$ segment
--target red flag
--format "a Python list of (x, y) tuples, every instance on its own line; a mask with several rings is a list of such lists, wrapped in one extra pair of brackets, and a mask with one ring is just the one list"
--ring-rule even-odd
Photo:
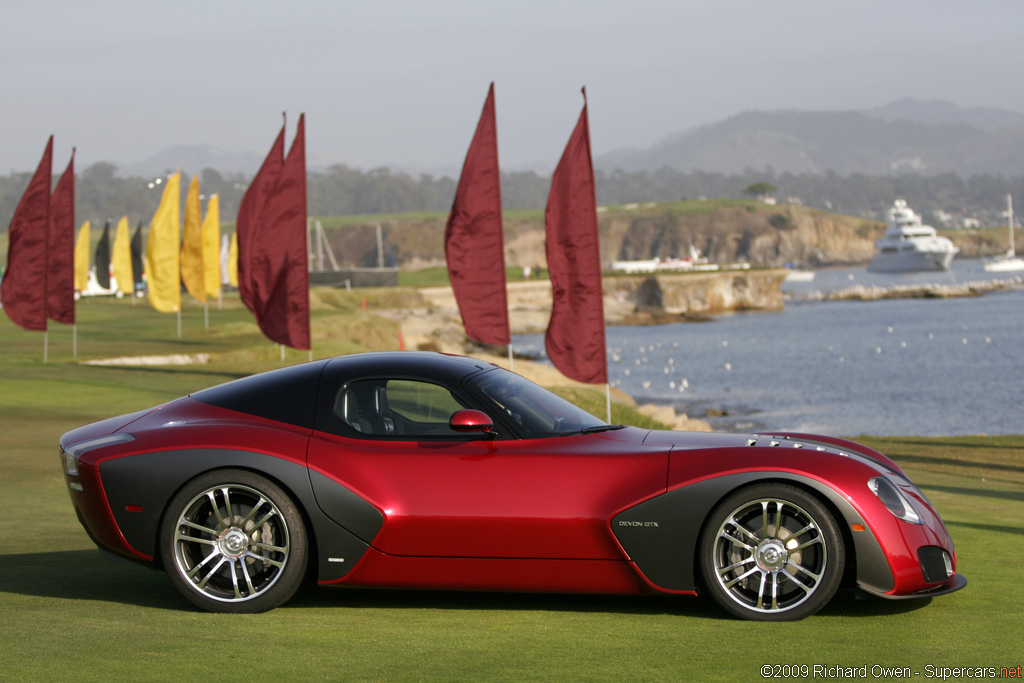
[(284, 161), (284, 146), (285, 126), (281, 130), (261, 167), (245, 192), (239, 206), (236, 224), (236, 231), (238, 242), (238, 286), (241, 299), (249, 309), (255, 313), (254, 303), (253, 280), (251, 269), (251, 250), (257, 223), (268, 197), (274, 189)]
[(299, 120), (295, 138), (274, 185), (258, 215), (251, 237), (249, 258), (254, 312), (258, 324), (266, 336), (276, 342), (298, 349), (309, 350), (311, 346), (309, 312), (309, 283), (307, 241), (307, 205), (304, 124), (304, 113)]
[(0, 300), (4, 310), (13, 322), (28, 330), (43, 331), (47, 330), (46, 289), (47, 248), (50, 214), (51, 167), (53, 136), (50, 136), (41, 160), (13, 215), (8, 233), (8, 261), (0, 289)]
[(584, 106), (576, 127), (555, 170), (545, 214), (547, 260), (552, 286), (553, 302), (551, 318), (545, 336), (546, 350), (553, 364), (567, 377), (586, 383), (608, 383), (600, 251), (595, 191), (585, 91)]
[(503, 242), (503, 233), (494, 98), (494, 86), (492, 82), (473, 140), (467, 154), (445, 232), (445, 253), (450, 280), (461, 314), (467, 336), (484, 344), (505, 345), (510, 343)]
[(74, 204), (75, 200), (74, 149), (68, 165), (58, 182), (50, 199), (50, 217), (49, 226), (46, 282), (47, 294), (47, 313), (49, 318), (62, 323), (75, 324), (74, 272), (75, 222)]

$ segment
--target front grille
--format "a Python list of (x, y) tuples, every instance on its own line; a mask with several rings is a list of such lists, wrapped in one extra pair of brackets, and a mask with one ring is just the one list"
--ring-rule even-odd
[(925, 546), (918, 549), (918, 555), (923, 577), (926, 583), (939, 583), (944, 581), (952, 575), (952, 565), (949, 556), (943, 548), (934, 546)]

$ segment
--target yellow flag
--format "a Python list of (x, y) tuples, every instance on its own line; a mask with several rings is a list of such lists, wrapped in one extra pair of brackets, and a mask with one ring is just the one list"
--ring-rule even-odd
[(88, 280), (90, 265), (90, 254), (91, 226), (90, 221), (85, 221), (80, 228), (75, 246), (74, 257), (74, 287), (78, 292), (83, 292), (88, 285)]
[(147, 263), (147, 284), (150, 303), (159, 312), (178, 312), (180, 308), (179, 236), (180, 208), (180, 170), (167, 179), (160, 204), (153, 218), (146, 249)]
[(134, 294), (134, 280), (131, 253), (128, 216), (124, 216), (119, 222), (117, 227), (112, 251), (111, 262), (114, 278), (116, 279), (119, 291), (124, 294), (130, 296)]
[(234, 287), (238, 288), (238, 249), (237, 232), (232, 232), (229, 250), (228, 263), (228, 283)]
[(201, 217), (201, 207), (199, 193), (199, 182), (197, 176), (192, 176), (185, 207), (184, 233), (181, 246), (181, 277), (187, 291), (195, 298), (204, 303), (206, 302), (206, 291), (204, 279), (203, 247)]
[(202, 255), (204, 271), (205, 292), (208, 297), (215, 298), (220, 296), (221, 287), (219, 260), (220, 225), (219, 216), (219, 198), (218, 194), (212, 194), (208, 202), (206, 214), (202, 226)]

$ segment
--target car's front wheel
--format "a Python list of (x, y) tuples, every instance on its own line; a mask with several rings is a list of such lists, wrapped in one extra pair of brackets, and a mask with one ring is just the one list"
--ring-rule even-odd
[(700, 558), (705, 586), (717, 603), (732, 614), (748, 620), (781, 621), (801, 619), (818, 611), (832, 598), (839, 586), (845, 561), (845, 550), (841, 534), (832, 515), (818, 499), (804, 490), (790, 485), (769, 483), (753, 485), (739, 490), (724, 500), (712, 513), (705, 526), (700, 547)]
[(303, 580), (308, 556), (306, 531), (300, 514), (291, 499), (275, 484), (260, 476), (241, 470), (220, 470), (199, 476), (182, 488), (170, 502), (161, 527), (160, 545), (165, 568), (173, 584), (187, 598), (202, 609), (213, 612), (254, 613), (269, 610), (283, 603), (293, 595)]

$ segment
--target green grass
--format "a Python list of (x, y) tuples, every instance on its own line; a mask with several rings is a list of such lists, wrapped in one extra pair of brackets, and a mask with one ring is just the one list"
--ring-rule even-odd
[[(429, 287), (450, 286), (450, 281), (447, 266), (436, 266), (413, 271), (400, 270), (398, 274), (398, 286), (403, 287)], [(524, 280), (522, 267), (516, 266), (514, 267), (506, 267), (506, 282), (520, 282)], [(548, 278), (546, 269), (542, 274), (533, 273), (532, 279)]]
[[(734, 621), (701, 599), (671, 596), (639, 597), (305, 589), (284, 607), (262, 615), (228, 616), (194, 612), (160, 572), (103, 561), (75, 518), (60, 471), (56, 441), (64, 431), (90, 421), (146, 407), (240, 375), (281, 365), (276, 349), (251, 329), (251, 317), (234, 302), (210, 313), (211, 330), (202, 327), (202, 310), (190, 305), (183, 318), (184, 338), (178, 341), (174, 316), (155, 314), (144, 304), (95, 300), (79, 305), (79, 343), (82, 356), (213, 352), (220, 355), (208, 365), (135, 369), (78, 365), (70, 357), (70, 331), (55, 323), (50, 334), (50, 361), (42, 363), (42, 334), (21, 331), (0, 315), (0, 643), (0, 680), (186, 680), (193, 679), (452, 680), (758, 680), (761, 664), (904, 665), (923, 673), (925, 666), (1017, 666), (1024, 636), (1021, 550), (1024, 526), (1024, 437), (861, 438), (900, 461), (941, 511), (957, 544), (961, 570), (971, 581), (964, 591), (930, 601), (861, 600), (844, 593), (818, 615), (798, 623), (770, 625)], [(313, 334), (333, 336), (323, 347), (384, 348), (389, 325), (361, 308), (361, 292), (339, 295), (328, 291), (317, 295)], [(604, 393), (561, 388), (557, 391), (602, 416)], [(403, 289), (373, 295), (376, 305), (411, 295)], [(304, 360), (305, 354), (289, 351), (286, 363)], [(614, 415), (614, 421), (636, 421), (636, 414)]]

